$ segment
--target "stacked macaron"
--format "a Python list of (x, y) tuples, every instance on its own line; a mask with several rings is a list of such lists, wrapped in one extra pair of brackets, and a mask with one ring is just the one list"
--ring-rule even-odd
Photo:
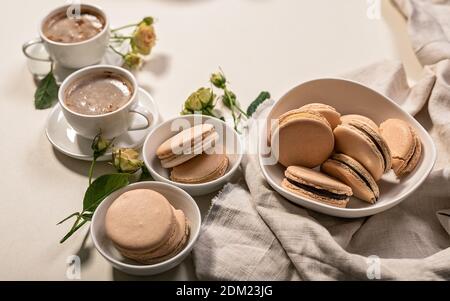
[[(293, 193), (319, 202), (338, 207), (346, 207), (350, 196), (354, 196), (362, 200), (372, 204), (378, 200), (380, 193), (377, 183), (386, 172), (393, 168), (395, 173), (400, 177), (414, 169), (421, 157), (421, 143), (420, 139), (411, 127), (406, 122), (396, 119), (390, 119), (382, 123), (380, 127), (372, 120), (365, 116), (354, 114), (341, 116), (336, 109), (328, 105), (317, 103), (312, 103), (285, 113), (280, 116), (276, 125), (271, 128), (270, 141), (274, 153), (278, 155), (278, 162), (287, 168), (285, 172), (285, 178), (281, 184), (284, 188)], [(320, 166), (320, 171), (310, 169)]]
[(224, 175), (228, 168), (229, 162), (228, 158), (218, 143), (219, 136), (212, 124), (200, 124), (184, 130), (162, 143), (157, 149), (156, 154), (161, 161), (162, 167), (170, 169), (170, 179), (175, 182), (192, 184), (205, 183), (216, 179)]
[(125, 257), (144, 264), (152, 264), (164, 261), (178, 254), (185, 246), (188, 240), (189, 234), (189, 222), (182, 210), (176, 210), (163, 195), (155, 191), (148, 189), (136, 189), (124, 193), (117, 198), (108, 209), (105, 219), (105, 225), (106, 233), (120, 253)]

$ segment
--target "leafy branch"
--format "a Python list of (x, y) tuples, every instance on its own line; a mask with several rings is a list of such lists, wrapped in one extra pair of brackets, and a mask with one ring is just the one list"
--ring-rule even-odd
[(219, 67), (219, 72), (211, 74), (209, 81), (213, 86), (221, 91), (222, 95), (216, 98), (216, 95), (211, 88), (201, 88), (191, 94), (185, 102), (183, 106), (182, 115), (193, 114), (200, 114), (219, 118), (223, 120), (223, 117), (218, 117), (214, 111), (217, 102), (217, 98), (221, 100), (225, 107), (229, 109), (233, 120), (235, 130), (239, 133), (239, 124), (242, 118), (247, 119), (253, 115), (259, 105), (260, 105), (265, 101), (270, 98), (270, 93), (265, 91), (261, 92), (245, 111), (241, 108), (235, 93), (229, 89), (227, 80), (223, 72)]
[(139, 180), (151, 180), (147, 168), (144, 168), (142, 161), (138, 159), (139, 153), (133, 149), (127, 148), (115, 150), (112, 156), (112, 164), (118, 172), (116, 173), (103, 175), (92, 181), (94, 168), (99, 157), (103, 156), (112, 145), (113, 139), (109, 140), (102, 137), (101, 132), (94, 137), (91, 146), (93, 153), (93, 160), (90, 166), (88, 174), (89, 180), (89, 185), (84, 195), (82, 211), (70, 214), (56, 225), (59, 225), (75, 217), (75, 220), (68, 232), (59, 242), (63, 243), (85, 224), (90, 222), (95, 211), (98, 206), (108, 195), (117, 190), (128, 185), (130, 181), (130, 176), (135, 172), (142, 168), (142, 173)]

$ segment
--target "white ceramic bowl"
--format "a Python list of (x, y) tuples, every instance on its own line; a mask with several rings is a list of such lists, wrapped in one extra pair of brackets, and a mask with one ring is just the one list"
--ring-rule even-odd
[[(90, 234), (96, 248), (102, 256), (116, 268), (121, 271), (129, 274), (142, 276), (147, 275), (152, 275), (164, 272), (178, 265), (186, 258), (192, 249), (194, 244), (198, 237), (201, 223), (201, 216), (199, 208), (191, 196), (182, 190), (169, 184), (158, 182), (140, 182), (129, 185), (110, 194), (97, 208), (93, 216), (90, 228)], [(188, 242), (182, 251), (175, 256), (169, 259), (159, 263), (150, 265), (139, 264), (132, 260), (123, 257), (117, 250), (110, 239), (106, 236), (105, 229), (105, 218), (107, 210), (117, 197), (123, 193), (135, 189), (151, 189), (160, 193), (167, 198), (174, 208), (183, 210), (190, 223), (190, 233)]]
[(266, 148), (266, 133), (267, 124), (271, 119), (275, 119), (283, 113), (312, 102), (321, 102), (332, 106), (343, 115), (348, 114), (359, 114), (364, 115), (372, 119), (378, 124), (389, 118), (397, 118), (407, 121), (414, 129), (421, 139), (423, 146), (422, 157), (413, 172), (399, 181), (392, 170), (383, 176), (378, 183), (380, 190), (380, 197), (377, 203), (372, 205), (352, 197), (347, 208), (338, 208), (303, 198), (284, 189), (281, 185), (285, 169), (281, 164), (271, 165), (265, 165), (262, 153), (259, 154), (259, 160), (262, 171), (269, 184), (278, 192), (289, 200), (302, 206), (329, 215), (350, 218), (354, 218), (372, 215), (386, 210), (398, 204), (417, 189), (429, 174), (433, 167), (436, 159), (436, 149), (432, 139), (423, 127), (411, 116), (400, 108), (394, 101), (359, 83), (347, 80), (334, 78), (327, 78), (313, 80), (302, 83), (285, 94), (274, 106), (268, 116), (260, 136), (260, 150)]
[[(145, 164), (153, 178), (158, 181), (169, 183), (181, 188), (193, 196), (204, 195), (218, 190), (229, 181), (238, 168), (243, 156), (243, 149), (241, 139), (238, 133), (231, 127), (224, 122), (218, 119), (200, 115), (187, 115), (176, 117), (168, 120), (155, 127), (149, 134), (145, 140), (142, 153)], [(201, 123), (210, 123), (214, 125), (219, 136), (219, 140), (224, 143), (227, 156), (229, 160), (229, 166), (225, 174), (221, 177), (215, 180), (209, 182), (197, 184), (187, 184), (171, 181), (169, 177), (169, 170), (162, 167), (160, 161), (156, 155), (157, 148), (165, 141), (185, 129)], [(181, 129), (179, 125), (183, 126)]]

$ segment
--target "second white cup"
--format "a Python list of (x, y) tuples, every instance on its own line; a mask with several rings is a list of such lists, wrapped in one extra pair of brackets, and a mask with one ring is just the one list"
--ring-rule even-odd
[[(27, 42), (23, 45), (22, 49), (25, 56), (32, 60), (48, 62), (54, 61), (64, 67), (72, 69), (76, 69), (95, 64), (100, 62), (106, 51), (108, 46), (110, 34), (109, 23), (109, 19), (103, 10), (99, 7), (94, 5), (82, 4), (77, 7), (75, 5), (64, 5), (53, 10), (42, 20), (38, 29), (39, 34), (39, 38), (34, 39)], [(91, 38), (83, 41), (71, 43), (66, 43), (54, 41), (48, 38), (43, 32), (43, 28), (48, 20), (58, 14), (66, 12), (68, 14), (73, 8), (82, 13), (85, 11), (92, 11), (101, 16), (104, 21), (103, 29), (97, 34)], [(49, 54), (50, 58), (37, 57), (31, 54), (28, 49), (35, 44), (43, 44)]]
[[(84, 137), (92, 139), (101, 131), (103, 137), (109, 139), (119, 136), (128, 131), (141, 130), (149, 127), (152, 123), (154, 116), (149, 110), (138, 102), (138, 86), (135, 77), (126, 69), (119, 67), (107, 65), (97, 65), (84, 68), (73, 73), (65, 79), (60, 88), (58, 94), (59, 104), (61, 105), (62, 111), (67, 121), (78, 134)], [(107, 73), (123, 77), (131, 83), (132, 89), (132, 94), (128, 102), (116, 110), (111, 112), (97, 115), (88, 115), (79, 113), (69, 109), (65, 102), (66, 92), (73, 82), (81, 78), (103, 73)], [(139, 114), (147, 120), (147, 125), (132, 127), (131, 122), (132, 118), (131, 114)]]

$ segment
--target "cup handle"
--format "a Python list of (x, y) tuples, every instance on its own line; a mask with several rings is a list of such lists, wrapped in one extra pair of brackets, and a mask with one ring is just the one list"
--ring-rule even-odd
[(129, 131), (133, 131), (146, 129), (150, 127), (153, 121), (154, 116), (153, 115), (147, 108), (139, 104), (138, 104), (134, 106), (129, 110), (130, 113), (134, 113), (138, 114), (142, 116), (146, 119), (147, 123), (145, 126), (131, 127), (127, 130)]
[(37, 38), (27, 42), (22, 45), (22, 51), (25, 56), (30, 59), (38, 61), (47, 62), (51, 62), (53, 61), (49, 58), (45, 59), (46, 58), (41, 58), (35, 57), (28, 53), (27, 49), (31, 46), (37, 44), (43, 44), (43, 40), (41, 38)]

